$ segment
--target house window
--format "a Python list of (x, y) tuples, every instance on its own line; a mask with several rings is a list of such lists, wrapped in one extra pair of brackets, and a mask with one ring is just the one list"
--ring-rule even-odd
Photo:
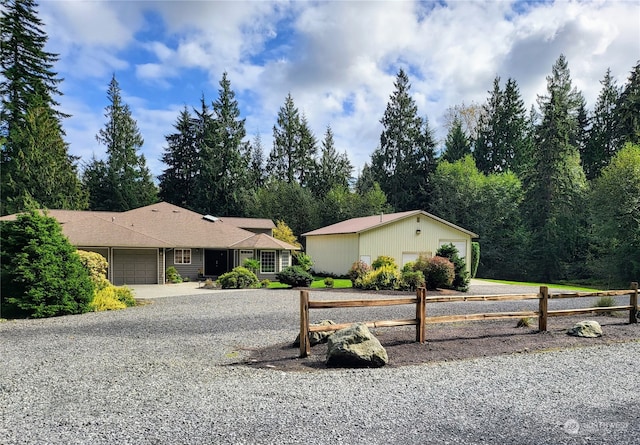
[(174, 252), (174, 264), (191, 264), (191, 249), (175, 249)]
[(288, 251), (283, 251), (281, 252), (280, 261), (281, 265), (280, 270), (281, 270), (289, 266), (290, 266), (290, 252)]
[(261, 273), (276, 273), (276, 251), (261, 251), (260, 259), (261, 258), (260, 264), (261, 266)]

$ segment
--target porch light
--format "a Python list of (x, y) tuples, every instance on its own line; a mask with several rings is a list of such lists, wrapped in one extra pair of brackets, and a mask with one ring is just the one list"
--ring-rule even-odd
[(421, 233), (421, 229), (416, 229), (416, 235), (420, 235)]

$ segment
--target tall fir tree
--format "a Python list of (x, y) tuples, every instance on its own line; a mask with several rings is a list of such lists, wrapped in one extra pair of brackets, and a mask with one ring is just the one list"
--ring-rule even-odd
[(495, 77), (493, 85), (493, 89), (484, 106), (474, 150), (474, 156), (478, 169), (486, 174), (496, 172), (513, 171), (519, 174), (526, 170), (526, 161), (530, 154), (530, 139), (527, 132), (527, 122), (526, 111), (516, 81), (508, 78), (503, 91), (500, 86), (500, 77)]
[[(213, 116), (205, 119), (203, 124), (204, 136), (200, 150), (200, 160), (199, 175), (197, 179), (198, 196), (196, 202), (197, 211), (223, 216), (244, 216), (243, 204), (244, 200), (243, 195), (246, 191), (248, 186), (247, 173), (248, 163), (243, 154), (246, 143), (244, 139), (246, 135), (245, 120), (240, 118), (240, 110), (229, 80), (225, 71), (220, 82), (219, 96), (212, 104)], [(203, 117), (207, 112), (203, 104)]]
[(617, 150), (617, 145), (615, 129), (616, 125), (616, 107), (620, 94), (620, 90), (611, 74), (608, 68), (601, 82), (602, 86), (593, 111), (587, 143), (583, 147), (580, 154), (584, 171), (588, 180), (592, 180), (599, 176), (601, 169), (607, 165)]
[(435, 146), (429, 124), (419, 116), (416, 103), (410, 95), (410, 85), (408, 75), (401, 68), (394, 83), (395, 89), (391, 95), (381, 122), (384, 127), (380, 137), (380, 143), (371, 156), (371, 171), (374, 179), (385, 193), (391, 206), (397, 211), (429, 208), (429, 178), (435, 167)]
[(625, 85), (619, 97), (615, 113), (617, 124), (616, 133), (619, 149), (626, 143), (630, 143), (637, 144), (640, 140), (640, 61), (633, 67), (633, 68)]
[(260, 134), (256, 134), (253, 140), (248, 146), (249, 152), (248, 156), (249, 160), (248, 182), (250, 191), (255, 191), (264, 186), (266, 181), (265, 163), (264, 156), (264, 151)]
[(310, 187), (316, 197), (321, 198), (325, 196), (333, 188), (338, 186), (348, 188), (353, 169), (353, 167), (348, 157), (346, 152), (341, 153), (336, 150), (332, 129), (328, 125), (322, 143), (321, 152), (316, 167), (315, 171), (311, 178)]
[(196, 179), (198, 174), (199, 158), (199, 150), (193, 118), (186, 107), (180, 113), (174, 127), (176, 132), (166, 136), (167, 145), (161, 159), (167, 167), (159, 177), (159, 197), (164, 201), (187, 208), (193, 208), (196, 190)]
[(43, 22), (38, 18), (36, 2), (31, 0), (3, 0), (0, 21), (0, 66), (2, 70), (0, 84), (0, 136), (2, 140), (0, 160), (0, 194), (2, 198), (1, 215), (25, 210), (24, 203), (27, 197), (33, 198), (41, 205), (48, 208), (83, 209), (87, 207), (87, 196), (77, 176), (77, 158), (69, 155), (62, 128), (61, 121), (66, 115), (58, 110), (56, 96), (61, 95), (58, 86), (62, 81), (53, 70), (54, 63), (58, 60), (58, 55), (44, 50), (48, 39), (43, 27)]
[(273, 128), (273, 146), (267, 161), (266, 169), (270, 181), (284, 181), (288, 183), (297, 183), (303, 187), (308, 185), (311, 173), (315, 166), (315, 157), (317, 149), (317, 142), (308, 125), (306, 117), (301, 118), (290, 92), (285, 99), (285, 103), (279, 110), (276, 124)]
[(445, 150), (441, 158), (442, 159), (449, 162), (454, 162), (465, 157), (466, 155), (471, 154), (471, 146), (469, 141), (462, 128), (462, 121), (455, 119), (445, 141)]
[[(106, 124), (96, 135), (96, 140), (107, 147), (107, 159), (103, 167), (100, 161), (94, 160), (86, 169), (84, 175), (84, 182), (89, 188), (91, 210), (125, 211), (151, 204), (157, 201), (157, 190), (154, 184), (144, 156), (138, 153), (144, 142), (136, 122), (132, 116), (129, 106), (122, 101), (121, 90), (114, 73), (110, 82), (107, 95), (110, 104), (105, 109)], [(105, 183), (96, 189), (95, 184), (99, 182)], [(101, 171), (107, 174), (100, 179), (99, 175)]]
[(572, 85), (568, 66), (565, 56), (561, 55), (553, 66), (551, 76), (547, 77), (547, 95), (538, 98), (542, 119), (536, 130), (536, 137), (531, 170), (524, 178), (525, 196), (525, 214), (532, 234), (530, 247), (531, 271), (536, 278), (549, 281), (565, 278), (585, 247), (585, 235), (584, 195), (586, 191), (586, 180), (580, 162), (578, 150), (572, 143), (576, 140), (578, 113), (582, 97)]

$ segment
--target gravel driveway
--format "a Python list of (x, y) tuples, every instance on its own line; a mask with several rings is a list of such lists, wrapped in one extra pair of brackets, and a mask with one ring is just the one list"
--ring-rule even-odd
[[(640, 444), (640, 399), (638, 395), (640, 342), (530, 354), (523, 354), (394, 368), (290, 372), (253, 368), (241, 364), (252, 349), (294, 340), (298, 324), (298, 291), (259, 291), (213, 292), (191, 291), (194, 295), (153, 299), (153, 303), (124, 310), (45, 319), (0, 322), (0, 444), (212, 444), (216, 443), (411, 444)], [(461, 305), (440, 304), (437, 312), (450, 313)], [(345, 294), (323, 291), (322, 298), (345, 298)], [(520, 289), (500, 287), (498, 293), (521, 293)], [(474, 287), (473, 293), (489, 293)]]

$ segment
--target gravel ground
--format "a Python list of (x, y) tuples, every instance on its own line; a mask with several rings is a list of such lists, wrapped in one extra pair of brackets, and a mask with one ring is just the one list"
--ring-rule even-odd
[[(243, 443), (392, 444), (640, 444), (640, 400), (638, 396), (640, 341), (611, 345), (378, 369), (338, 369), (304, 372), (286, 372), (243, 365), (254, 349), (294, 340), (298, 327), (298, 291), (241, 291), (155, 299), (149, 304), (115, 312), (94, 313), (41, 320), (0, 321), (0, 444), (184, 444)], [(524, 309), (523, 302), (436, 304), (429, 306), (430, 314), (478, 311)], [(350, 294), (321, 291), (318, 298), (354, 298)], [(353, 315), (328, 311), (323, 317), (339, 319)], [(499, 286), (497, 293), (520, 293), (524, 290)], [(550, 308), (568, 305), (576, 300), (550, 301)], [(399, 308), (397, 315), (386, 308), (385, 317), (404, 317)], [(472, 293), (489, 294), (489, 288), (473, 288)]]

